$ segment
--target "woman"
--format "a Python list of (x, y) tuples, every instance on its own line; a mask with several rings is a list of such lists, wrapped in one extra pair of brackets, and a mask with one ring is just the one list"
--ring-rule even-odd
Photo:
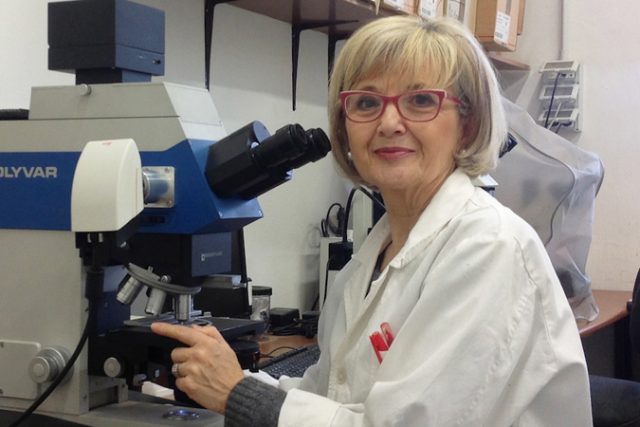
[(281, 381), (279, 390), (243, 376), (231, 351), (214, 328), (196, 329), (154, 324), (154, 331), (183, 341), (191, 347), (176, 350), (171, 354), (181, 373), (176, 385), (204, 406), (226, 414), (226, 425), (335, 426), (591, 426), (588, 375), (574, 318), (544, 248), (532, 228), (480, 188), (473, 187), (471, 179), (494, 168), (498, 152), (507, 132), (496, 79), (482, 50), (468, 30), (450, 20), (424, 21), (412, 16), (379, 19), (363, 27), (346, 42), (335, 65), (330, 85), (329, 108), (333, 152), (339, 166), (354, 182), (378, 189), (388, 209), (359, 251), (337, 277), (326, 302), (319, 327), (320, 360), (299, 379)]

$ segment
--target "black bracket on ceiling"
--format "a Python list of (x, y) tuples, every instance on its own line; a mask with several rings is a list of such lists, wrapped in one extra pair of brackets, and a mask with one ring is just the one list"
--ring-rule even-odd
[(336, 46), (337, 42), (345, 40), (351, 36), (351, 32), (338, 32), (334, 31), (329, 34), (328, 39), (328, 76), (330, 77), (333, 67), (334, 63)]
[[(292, 23), (291, 29), (292, 29), (291, 35), (292, 45), (291, 43), (292, 65), (292, 108), (295, 112), (296, 106), (297, 84), (297, 80), (299, 56), (300, 34), (303, 30), (322, 28), (344, 23), (350, 23), (355, 21), (304, 21), (302, 22)], [(329, 36), (329, 50), (330, 54), (329, 59), (329, 72), (331, 70), (335, 53), (335, 41), (332, 41), (330, 34)]]
[[(328, 44), (328, 70), (329, 76), (333, 65), (335, 54), (336, 43), (349, 37), (351, 32), (340, 32), (335, 29), (337, 25), (354, 23), (358, 20), (335, 20), (305, 21), (300, 18), (299, 3), (297, 0), (291, 17), (292, 63), (292, 108), (295, 112), (296, 107), (297, 87), (297, 78), (299, 57), (300, 37), (300, 33), (305, 30), (329, 27)], [(215, 6), (222, 3), (228, 3), (235, 0), (205, 0), (204, 20), (205, 34), (205, 86), (208, 90), (210, 86), (211, 58), (212, 52), (212, 41), (214, 14)]]
[(212, 50), (212, 36), (213, 32), (214, 10), (216, 5), (233, 1), (235, 0), (205, 0), (204, 11), (204, 20), (205, 64), (205, 86), (209, 91), (210, 83), (211, 60)]

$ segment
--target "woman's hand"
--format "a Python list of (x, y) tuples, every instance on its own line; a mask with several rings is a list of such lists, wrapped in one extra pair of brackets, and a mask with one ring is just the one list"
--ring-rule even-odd
[(154, 333), (178, 340), (189, 347), (175, 348), (171, 354), (172, 361), (177, 364), (178, 374), (176, 380), (176, 386), (194, 400), (204, 407), (223, 414), (229, 394), (236, 384), (245, 377), (235, 354), (215, 327), (211, 326), (202, 327), (198, 326), (189, 327), (158, 322), (151, 325), (151, 329)]

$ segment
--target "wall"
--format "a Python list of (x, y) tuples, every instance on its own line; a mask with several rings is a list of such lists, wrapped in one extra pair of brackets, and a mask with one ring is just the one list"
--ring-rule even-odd
[[(580, 146), (601, 155), (606, 170), (604, 182), (598, 197), (592, 247), (587, 268), (596, 289), (630, 289), (640, 262), (637, 232), (639, 228), (640, 202), (636, 196), (640, 172), (637, 167), (640, 147), (636, 142), (636, 112), (640, 110), (640, 56), (636, 47), (640, 44), (640, 33), (635, 27), (634, 17), (640, 16), (640, 3), (623, 0), (608, 8), (596, 0), (567, 0), (567, 57), (580, 61), (585, 68), (583, 132), (566, 136)], [(318, 32), (303, 31), (300, 52), (297, 111), (291, 112), (290, 26), (225, 4), (216, 7), (211, 91), (228, 132), (258, 118), (272, 131), (287, 123), (298, 122), (307, 127), (326, 127), (326, 37)], [(249, 272), (256, 284), (272, 286), (274, 291), (273, 305), (308, 308), (315, 296), (317, 271), (317, 225), (331, 202), (346, 200), (344, 185), (335, 174), (330, 159), (296, 170), (294, 180), (259, 198), (266, 217), (246, 229)], [(0, 4), (0, 59), (0, 107), (28, 107), (29, 87), (39, 85), (72, 84), (72, 76), (46, 70), (46, 0), (3, 0)], [(531, 65), (531, 72), (506, 72), (501, 74), (506, 95), (536, 115), (538, 111), (539, 68), (546, 61), (559, 58), (561, 1), (556, 0), (528, 0), (525, 27), (514, 57)], [(147, 0), (143, 2), (167, 9), (167, 80), (202, 86), (204, 81), (203, 38), (201, 13), (203, 0)]]
[[(631, 289), (640, 261), (637, 232), (640, 220), (640, 202), (636, 196), (636, 182), (640, 182), (640, 171), (636, 165), (640, 148), (635, 142), (634, 114), (640, 110), (640, 55), (637, 50), (640, 40), (640, 33), (634, 26), (634, 17), (639, 16), (640, 4), (631, 0), (623, 0), (614, 8), (607, 8), (595, 0), (565, 0), (566, 28), (565, 58), (575, 59), (581, 63), (585, 72), (583, 130), (579, 135), (564, 131), (562, 135), (587, 150), (597, 153), (605, 165), (605, 178), (597, 199), (592, 245), (586, 269), (596, 289)], [(512, 71), (499, 73), (505, 95), (535, 116), (540, 112), (537, 98), (540, 88), (540, 75), (538, 71), (545, 62), (560, 58), (562, 27), (562, 0), (527, 0), (524, 34), (518, 40), (518, 50), (511, 56), (532, 66), (530, 72)], [(287, 61), (289, 26), (227, 6), (221, 7), (215, 22), (218, 27), (227, 25), (237, 38), (242, 39), (242, 31), (259, 31), (247, 44), (246, 49), (257, 45), (265, 52)], [(312, 70), (318, 62), (314, 55), (324, 55), (323, 36), (313, 32), (303, 33), (302, 54), (300, 75), (305, 76), (304, 66)], [(238, 68), (221, 66), (214, 52), (213, 94), (222, 93), (223, 81), (237, 81), (236, 76), (227, 76), (220, 73), (238, 73)], [(267, 276), (272, 259), (261, 261), (253, 254), (252, 264)], [(252, 251), (258, 251), (262, 237), (269, 238), (256, 229), (255, 240), (250, 240)], [(243, 84), (251, 85), (249, 89), (264, 93), (266, 89), (244, 81), (233, 90), (240, 91)], [(274, 67), (272, 73), (287, 73), (275, 65), (256, 61), (262, 66)], [(280, 81), (279, 91), (289, 94), (289, 82)], [(233, 48), (239, 40), (232, 44), (223, 44), (219, 49)], [(305, 38), (318, 39), (318, 45), (312, 46)], [(272, 220), (276, 223), (287, 216), (277, 215)], [(281, 43), (270, 43), (276, 36)], [(226, 124), (232, 119), (222, 116)], [(221, 24), (223, 16), (230, 21)], [(214, 33), (214, 50), (217, 40)], [(286, 225), (279, 230), (288, 230)]]
[[(259, 118), (272, 132), (287, 123), (298, 122), (305, 128), (316, 127), (327, 129), (326, 101), (327, 71), (327, 36), (315, 31), (303, 31), (301, 35), (297, 90), (297, 109), (292, 112), (291, 65), (291, 27), (287, 24), (227, 5), (216, 6), (213, 40), (212, 92), (227, 130), (236, 128)], [(318, 225), (332, 201), (346, 202), (345, 186), (335, 173), (332, 161), (327, 158), (316, 163), (307, 165), (295, 171), (293, 180), (259, 198), (265, 215), (263, 219), (247, 227), (245, 234), (247, 245), (249, 274), (257, 285), (268, 285), (274, 288), (273, 306), (298, 307), (304, 310), (310, 309), (317, 292), (319, 241)]]
[(0, 108), (29, 108), (30, 87), (37, 85), (56, 85), (71, 84), (75, 81), (71, 75), (47, 71), (47, 27), (46, 20), (47, 12), (46, 1), (42, 0), (27, 2), (16, 0), (2, 0), (0, 4), (0, 19), (2, 23), (0, 27)]
[[(326, 129), (327, 39), (321, 33), (310, 31), (302, 32), (299, 68), (297, 109), (293, 113), (291, 105), (291, 74), (290, 29), (289, 25), (226, 5), (219, 5), (215, 12), (211, 93), (227, 131), (232, 131), (254, 120), (261, 120), (272, 133), (285, 124), (300, 123), (304, 128), (319, 127)], [(245, 229), (249, 274), (254, 284), (273, 286), (273, 306), (297, 307), (303, 310), (310, 309), (317, 291), (319, 240), (319, 223), (333, 201), (344, 203), (346, 199), (345, 185), (335, 172), (332, 161), (329, 157), (294, 171), (293, 179), (259, 198), (265, 217)], [(0, 59), (0, 108), (29, 108), (30, 87), (37, 86), (74, 84), (73, 75), (47, 70), (47, 0), (1, 0), (0, 5)], [(163, 80), (204, 87), (204, 57), (203, 0), (139, 0), (139, 2), (164, 9), (166, 13), (166, 71)]]
[[(639, 228), (640, 224), (640, 201), (638, 194), (640, 147), (637, 143), (639, 127), (637, 116), (640, 106), (640, 32), (637, 26), (637, 18), (640, 14), (640, 3), (632, 0), (617, 1), (615, 7), (596, 0), (565, 0), (565, 8), (567, 16), (565, 58), (580, 61), (584, 70), (584, 101), (583, 130), (580, 134), (562, 133), (584, 149), (597, 153), (604, 163), (605, 177), (597, 199), (592, 244), (587, 269), (595, 289), (631, 289), (640, 264)], [(529, 73), (513, 72), (503, 74), (506, 95), (533, 113), (538, 114), (537, 96), (540, 76), (538, 70), (545, 61), (558, 59), (560, 48), (560, 17), (562, 2), (557, 0), (528, 0), (526, 6), (525, 27), (515, 57), (530, 64), (532, 69)]]

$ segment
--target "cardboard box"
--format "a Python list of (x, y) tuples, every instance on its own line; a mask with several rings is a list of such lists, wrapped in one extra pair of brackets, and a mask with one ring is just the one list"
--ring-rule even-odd
[(525, 10), (526, 0), (520, 0), (520, 4), (518, 16), (518, 24), (517, 35), (521, 35), (523, 31), (523, 26)]
[(463, 23), (465, 22), (465, 18), (466, 0), (446, 0), (445, 9), (445, 16), (450, 17), (459, 21)]
[(477, 0), (476, 9), (475, 30), (475, 34), (477, 38), (485, 48), (490, 51), (515, 51), (517, 40), (518, 21), (520, 6), (520, 0)]
[(416, 14), (416, 0), (373, 0), (376, 5), (376, 11), (381, 6), (387, 9), (396, 10), (409, 14)]
[(445, 15), (444, 4), (446, 0), (417, 0), (417, 14), (424, 18), (428, 18), (441, 17)]
[(465, 13), (465, 24), (473, 34), (475, 34), (476, 12), (476, 4), (477, 0), (466, 0)]

